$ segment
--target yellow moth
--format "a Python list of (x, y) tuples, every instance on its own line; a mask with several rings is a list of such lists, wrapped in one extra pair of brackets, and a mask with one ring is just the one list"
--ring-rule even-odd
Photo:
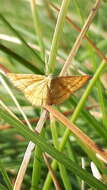
[(15, 86), (23, 92), (25, 96), (29, 101), (32, 105), (37, 106), (42, 106), (55, 104), (59, 104), (63, 102), (72, 94), (83, 86), (90, 78), (90, 76), (89, 75), (77, 76), (50, 76), (31, 74), (21, 74), (7, 73), (8, 78), (10, 79)]

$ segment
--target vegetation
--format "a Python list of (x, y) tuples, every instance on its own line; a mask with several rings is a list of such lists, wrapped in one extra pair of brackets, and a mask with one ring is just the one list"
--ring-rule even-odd
[[(107, 13), (107, 2), (102, 0), (93, 0), (88, 2), (84, 0), (79, 1), (77, 0), (52, 0), (31, 0), (27, 1), (21, 0), (5, 0), (0, 2), (0, 94), (0, 190), (54, 190), (107, 190), (107, 172), (106, 168), (107, 158), (106, 148), (107, 134), (107, 86), (106, 81), (107, 75), (106, 38), (107, 34), (106, 31), (107, 27), (106, 23)], [(63, 76), (66, 75), (90, 75), (91, 79), (87, 84), (63, 103), (59, 105), (47, 105), (43, 107), (37, 107), (33, 106), (28, 102), (23, 94), (10, 83), (7, 76), (7, 72), (26, 74), (57, 75)]]

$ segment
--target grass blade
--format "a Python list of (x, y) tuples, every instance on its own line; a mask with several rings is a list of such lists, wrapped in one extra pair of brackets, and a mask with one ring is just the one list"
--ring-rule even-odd
[(5, 53), (13, 58), (19, 62), (20, 62), (25, 66), (28, 68), (33, 72), (39, 74), (43, 74), (42, 71), (41, 71), (34, 65), (21, 56), (16, 53), (8, 48), (2, 44), (0, 44), (0, 51), (4, 52)]

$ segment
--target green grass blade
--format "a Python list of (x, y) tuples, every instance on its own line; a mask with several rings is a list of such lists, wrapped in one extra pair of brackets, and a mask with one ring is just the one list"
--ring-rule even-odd
[(59, 44), (61, 37), (61, 36), (63, 29), (64, 22), (67, 11), (70, 1), (71, 0), (63, 0), (59, 14), (57, 21), (57, 22), (53, 38), (51, 48), (49, 59), (48, 64), (48, 74), (51, 73), (53, 73), (55, 69), (56, 63), (56, 57), (58, 49)]
[(10, 56), (16, 60), (21, 63), (28, 68), (33, 72), (39, 74), (43, 74), (42, 71), (41, 71), (34, 65), (21, 56), (16, 53), (8, 48), (2, 44), (0, 42), (0, 51), (4, 52), (5, 53)]
[(4, 18), (2, 14), (0, 14), (0, 18), (5, 25), (14, 33), (12, 34), (15, 34), (18, 38), (29, 50), (35, 57), (36, 59), (35, 60), (40, 63), (44, 65), (44, 63), (40, 56), (33, 50), (34, 49), (29, 46), (29, 45), (20, 34), (6, 19), (7, 18)]
[[(88, 110), (83, 109), (81, 112), (82, 117), (83, 115), (84, 120), (88, 121), (89, 125), (90, 126), (98, 132), (96, 133), (100, 133), (98, 134), (103, 137), (103, 139), (107, 140), (107, 135), (106, 130), (103, 126), (103, 124), (99, 121), (97, 121), (95, 117), (92, 117), (94, 116), (90, 114)], [(78, 102), (77, 103), (76, 97), (74, 97), (76, 98), (72, 97), (71, 102), (74, 106), (77, 106)]]
[(33, 190), (38, 189), (39, 179), (40, 181), (41, 168), (42, 156), (42, 152), (40, 148), (38, 147), (36, 147), (35, 150), (34, 157), (33, 168), (32, 177), (32, 181), (31, 190)]
[(78, 105), (75, 110), (75, 111), (72, 116), (72, 120), (71, 118), (72, 122), (76, 122), (75, 121), (81, 111), (81, 109), (82, 109), (87, 98), (95, 84), (100, 75), (100, 74), (106, 65), (107, 64), (103, 61), (98, 68), (96, 72), (93, 77), (89, 83), (89, 84), (86, 90), (78, 104)]
[(68, 176), (69, 172), (68, 173), (65, 167), (63, 167), (65, 166), (59, 163), (58, 165), (59, 165), (60, 174), (64, 184), (65, 190), (73, 190), (73, 189), (70, 182), (69, 175)]
[[(61, 177), (65, 188), (65, 190), (72, 190), (72, 186), (71, 186), (68, 174), (65, 168), (62, 164), (58, 163), (59, 168)], [(52, 135), (53, 141), (53, 143), (56, 149), (60, 148), (59, 147), (58, 136), (56, 123), (55, 119), (51, 116), (51, 122), (50, 123)]]
[(35, 0), (30, 0), (31, 4), (32, 11), (32, 15), (34, 24), (35, 31), (37, 35), (38, 39), (38, 43), (40, 47), (41, 51), (41, 56), (44, 60), (45, 58), (45, 48), (43, 40), (43, 36), (42, 31), (40, 27), (41, 26), (39, 17), (38, 12), (37, 6)]

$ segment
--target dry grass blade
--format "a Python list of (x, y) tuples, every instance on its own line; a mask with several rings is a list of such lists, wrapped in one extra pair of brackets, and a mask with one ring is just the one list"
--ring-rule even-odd
[(48, 159), (46, 154), (43, 154), (44, 159), (47, 166), (51, 175), (53, 182), (55, 186), (55, 189), (57, 190), (61, 190), (61, 187), (55, 174), (50, 165), (48, 161)]
[(14, 188), (13, 190), (20, 190), (21, 189), (21, 185), (23, 181), (24, 176), (29, 162), (31, 155), (32, 152), (35, 146), (35, 144), (31, 142), (29, 142), (28, 146), (24, 155), (23, 160), (22, 162), (19, 170), (15, 181)]
[(68, 127), (70, 131), (72, 131), (73, 134), (78, 138), (92, 150), (94, 150), (92, 151), (98, 154), (104, 159), (105, 163), (107, 163), (107, 153), (97, 146), (87, 135), (80, 130), (77, 126), (72, 123), (61, 113), (53, 108), (51, 108), (53, 107), (48, 105), (44, 107), (57, 119), (61, 122), (67, 127)]

